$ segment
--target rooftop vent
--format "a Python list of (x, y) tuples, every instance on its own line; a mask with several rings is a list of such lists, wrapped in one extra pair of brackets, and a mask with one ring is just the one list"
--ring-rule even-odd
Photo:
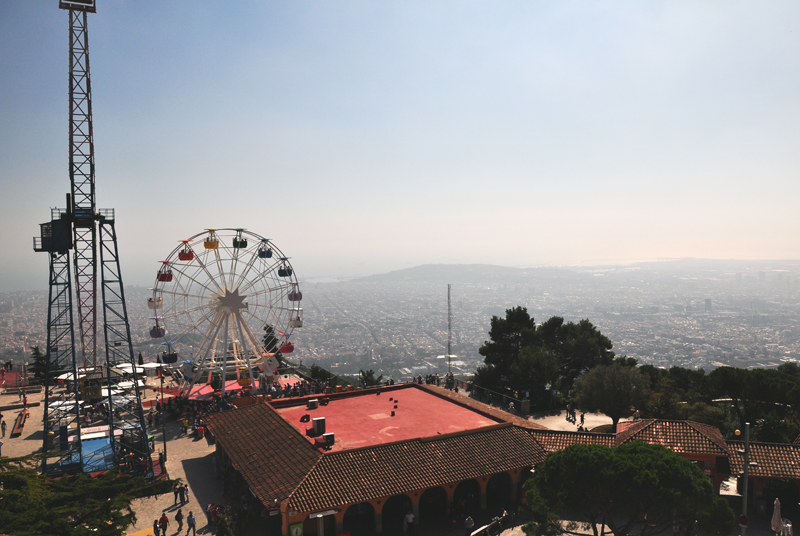
[(317, 399), (312, 399), (307, 401), (307, 408), (308, 410), (317, 409), (319, 406), (319, 400)]
[(315, 436), (319, 436), (325, 434), (326, 430), (326, 423), (324, 417), (319, 417), (321, 418), (316, 418), (312, 419), (313, 432)]

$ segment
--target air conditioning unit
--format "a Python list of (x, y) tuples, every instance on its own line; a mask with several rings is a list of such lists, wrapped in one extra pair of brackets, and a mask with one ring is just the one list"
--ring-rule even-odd
[(312, 399), (307, 401), (307, 408), (308, 410), (317, 409), (319, 406), (319, 400), (317, 399)]
[(327, 433), (323, 434), (323, 438), (327, 447), (331, 447), (334, 445), (335, 441), (335, 434), (331, 432), (332, 433)]
[(312, 428), (315, 436), (319, 436), (325, 434), (326, 430), (326, 425), (324, 416), (319, 418), (312, 419)]

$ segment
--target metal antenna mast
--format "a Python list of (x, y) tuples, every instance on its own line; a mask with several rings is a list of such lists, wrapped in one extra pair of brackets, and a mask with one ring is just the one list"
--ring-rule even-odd
[(447, 288), (448, 292), (447, 298), (448, 308), (448, 344), (447, 348), (448, 368), (448, 372), (451, 373), (451, 356), (452, 326), (451, 296), (451, 284), (448, 284)]
[[(135, 474), (153, 473), (130, 334), (130, 330), (119, 264), (113, 209), (96, 210), (95, 201), (95, 174), (87, 14), (96, 12), (95, 0), (60, 0), (59, 7), (68, 11), (70, 24), (69, 95), (69, 168), (71, 188), (66, 210), (53, 209), (51, 221), (41, 225), (41, 236), (34, 239), (34, 250), (50, 253), (50, 297), (48, 315), (47, 363), (44, 381), (45, 392), (43, 453), (51, 453), (58, 449), (58, 460), (49, 455), (43, 461), (43, 472), (94, 471), (116, 467)], [(107, 430), (107, 445), (103, 448), (93, 448), (91, 456), (86, 455), (81, 434), (81, 405), (86, 401), (102, 400), (108, 409), (108, 416), (97, 423)], [(74, 249), (74, 273), (83, 367), (78, 369), (75, 346), (69, 251)], [(97, 310), (98, 263), (100, 267), (105, 354), (105, 368), (97, 365)], [(65, 380), (66, 390), (56, 394), (63, 387), (58, 380)], [(130, 366), (130, 376), (119, 367)]]

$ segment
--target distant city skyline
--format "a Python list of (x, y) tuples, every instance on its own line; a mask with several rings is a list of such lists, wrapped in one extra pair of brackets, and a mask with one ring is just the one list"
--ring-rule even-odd
[[(222, 10), (217, 2), (190, 3), (101, 2), (89, 20), (98, 208), (115, 208), (123, 277), (127, 285), (151, 286), (159, 263), (180, 241), (209, 227), (242, 227), (272, 239), (290, 256), (301, 279), (362, 276), (427, 264), (491, 264), (511, 267), (616, 264), (664, 258), (800, 259), (800, 130), (800, 32), (800, 5), (795, 3), (637, 2), (627, 4), (438, 2), (309, 4), (241, 2)], [(47, 257), (32, 251), (32, 238), (69, 191), (67, 140), (68, 18), (56, 2), (0, 2), (0, 186), (0, 219), (4, 232), (0, 292), (47, 288)]]

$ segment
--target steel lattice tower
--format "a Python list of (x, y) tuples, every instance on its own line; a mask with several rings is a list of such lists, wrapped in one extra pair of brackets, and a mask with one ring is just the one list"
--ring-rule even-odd
[[(48, 314), (47, 364), (44, 381), (45, 393), (43, 453), (52, 453), (43, 459), (43, 472), (56, 472), (107, 469), (113, 467), (135, 474), (153, 473), (146, 431), (119, 262), (113, 209), (96, 210), (95, 201), (95, 173), (87, 15), (96, 11), (95, 0), (60, 0), (59, 7), (68, 10), (70, 23), (69, 94), (69, 169), (71, 188), (65, 212), (54, 208), (51, 221), (41, 225), (41, 236), (34, 239), (34, 250), (50, 253), (50, 296)], [(92, 435), (108, 438), (106, 448), (94, 449), (88, 454), (83, 446), (81, 405), (86, 401), (103, 399), (108, 412)], [(105, 357), (105, 362), (98, 367), (97, 312), (98, 261), (100, 266)], [(78, 368), (75, 344), (69, 250), (74, 250), (73, 259), (82, 366)], [(120, 369), (119, 365), (129, 365), (130, 374)]]

